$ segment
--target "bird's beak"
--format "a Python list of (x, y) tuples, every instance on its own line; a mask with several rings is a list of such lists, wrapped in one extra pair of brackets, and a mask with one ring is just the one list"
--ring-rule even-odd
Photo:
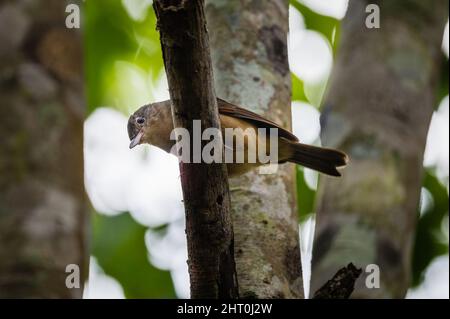
[(132, 149), (138, 145), (139, 145), (144, 134), (143, 130), (142, 129), (131, 141), (130, 145), (129, 146), (130, 149)]

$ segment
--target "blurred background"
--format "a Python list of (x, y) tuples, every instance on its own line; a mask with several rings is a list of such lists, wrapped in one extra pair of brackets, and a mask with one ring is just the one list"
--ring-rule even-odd
[[(84, 298), (189, 298), (189, 289), (183, 204), (177, 159), (154, 147), (146, 145), (130, 151), (126, 127), (128, 116), (140, 106), (169, 98), (154, 13), (151, 0), (86, 0), (84, 11), (85, 59), (87, 86), (88, 115), (84, 125), (85, 187), (93, 207), (90, 274), (84, 293)], [(290, 5), (289, 60), (293, 80), (292, 105), (293, 132), (305, 143), (320, 145), (320, 119), (322, 99), (332, 70), (338, 45), (341, 20), (346, 15), (348, 0), (292, 0)], [(448, 85), (434, 112), (428, 136), (423, 166), (426, 171), (418, 214), (420, 214), (413, 262), (413, 284), (408, 293), (407, 298), (449, 298), (449, 258), (448, 254), (449, 232), (448, 205), (449, 183), (449, 102)], [(306, 295), (308, 291), (312, 244), (315, 220), (314, 202), (318, 181), (317, 173), (297, 166), (297, 180), (302, 260)], [(442, 47), (447, 59), (444, 69), (448, 69), (449, 41), (447, 21)]]

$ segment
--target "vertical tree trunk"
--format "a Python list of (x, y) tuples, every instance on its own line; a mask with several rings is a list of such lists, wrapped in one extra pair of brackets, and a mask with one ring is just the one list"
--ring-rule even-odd
[[(86, 206), (83, 185), (83, 125), (84, 103), (82, 84), (82, 44), (79, 33), (65, 28), (66, 2), (58, 0), (40, 0), (36, 1), (0, 1), (0, 193), (0, 298), (78, 298), (82, 296), (82, 281), (87, 272), (86, 227)], [(81, 269), (80, 288), (70, 289), (66, 288), (67, 264), (77, 264)]]
[[(180, 168), (184, 202), (186, 213), (186, 227), (189, 261), (188, 259), (192, 298), (234, 298), (238, 297), (233, 248), (233, 231), (230, 213), (230, 203), (227, 174), (225, 163), (207, 164), (203, 163), (181, 163)], [(174, 128), (186, 128), (194, 139), (193, 120), (200, 120), (202, 130), (209, 128), (220, 129), (220, 125), (214, 88), (213, 76), (204, 8), (204, 0), (186, 0), (172, 1), (156, 0), (154, 5), (161, 37), (161, 43), (171, 96)], [(191, 144), (196, 143), (192, 139)]]
[[(343, 179), (322, 178), (320, 183), (316, 233), (313, 254), (311, 291), (317, 290), (339, 269), (350, 262), (364, 269), (367, 264), (379, 265), (381, 284), (380, 289), (368, 289), (365, 284), (367, 273), (359, 279), (352, 298), (403, 298), (409, 286), (411, 274), (411, 252), (415, 229), (421, 185), (423, 156), (428, 127), (436, 101), (436, 85), (439, 79), (442, 54), (441, 49), (442, 34), (448, 17), (448, 0), (437, 0), (426, 2), (418, 0), (398, 1), (367, 1), (355, 0), (350, 2), (348, 13), (343, 22), (342, 40), (322, 116), (322, 141), (324, 145), (342, 149), (350, 155), (350, 164), (345, 171)], [(370, 3), (377, 3), (381, 10), (381, 29), (368, 29), (365, 25), (365, 7)]]
[[(207, 0), (207, 15), (217, 96), (231, 102), (250, 109), (271, 119), (287, 128), (291, 126), (290, 99), (291, 95), (291, 80), (287, 56), (288, 0), (256, 1), (245, 0), (237, 1), (223, 1)], [(303, 296), (296, 201), (294, 189), (295, 178), (293, 164), (282, 165), (276, 175), (261, 175), (257, 171), (250, 172), (241, 177), (230, 179), (231, 202), (235, 239), (235, 254), (240, 296), (244, 298), (299, 298)]]

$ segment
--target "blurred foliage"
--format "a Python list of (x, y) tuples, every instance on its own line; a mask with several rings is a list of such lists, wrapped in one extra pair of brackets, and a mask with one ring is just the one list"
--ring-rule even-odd
[[(160, 48), (159, 35), (156, 29), (156, 19), (152, 7), (147, 8), (147, 13), (142, 21), (132, 19), (123, 5), (123, 1), (117, 0), (96, 0), (94, 1), (87, 1), (86, 6), (85, 37), (87, 90), (89, 114), (98, 106), (109, 106), (127, 112), (129, 108), (136, 108), (140, 105), (129, 105), (138, 103), (143, 104), (149, 102), (139, 97), (151, 96), (151, 92), (135, 92), (132, 86), (136, 84), (132, 75), (133, 70), (149, 70), (149, 81), (158, 79), (163, 66), (162, 54)], [(118, 62), (128, 62), (130, 67), (129, 73), (121, 72)]]
[[(321, 33), (327, 40), (335, 54), (339, 42), (340, 28), (340, 20), (330, 17), (321, 15), (312, 10), (297, 0), (291, 0), (290, 3), (303, 17), (306, 28)], [(301, 101), (309, 103), (315, 107), (320, 108), (320, 104), (327, 84), (327, 79), (325, 79), (321, 82), (313, 85), (311, 84), (305, 83), (292, 72), (292, 101)]]
[[(439, 87), (438, 85), (437, 101), (442, 101), (449, 93), (449, 59), (445, 57), (445, 59), (442, 67), (441, 68), (441, 81)], [(436, 109), (438, 108), (440, 104), (436, 104)]]
[[(120, 0), (97, 0), (85, 2), (85, 69), (87, 85), (88, 113), (93, 112), (97, 107), (106, 106), (113, 107), (127, 113), (130, 108), (136, 108), (138, 103), (147, 103), (151, 96), (150, 85), (142, 87), (136, 80), (137, 76), (142, 75), (137, 80), (142, 82), (142, 78), (148, 76), (146, 85), (157, 79), (161, 73), (163, 65), (158, 34), (156, 30), (156, 18), (151, 7), (138, 19), (133, 19)], [(104, 272), (119, 281), (127, 298), (176, 298), (171, 277), (169, 272), (160, 270), (151, 265), (148, 259), (148, 252), (144, 239), (147, 228), (135, 222), (128, 212), (114, 217), (95, 214), (93, 221), (93, 253)]]
[(431, 262), (437, 257), (448, 253), (449, 249), (448, 239), (443, 231), (443, 224), (449, 212), (449, 195), (447, 189), (434, 174), (432, 170), (428, 169), (425, 174), (423, 185), (430, 193), (432, 197), (432, 202), (425, 209), (425, 210), (419, 218), (416, 235), (413, 258), (413, 287), (418, 285), (424, 280), (424, 272)]
[(292, 100), (295, 101), (307, 101), (307, 100), (304, 89), (304, 85), (303, 81), (298, 78), (294, 73), (291, 73), (292, 83)]
[(126, 297), (129, 298), (174, 298), (176, 297), (172, 282), (171, 277), (169, 272), (160, 270), (151, 265), (148, 259), (148, 253), (144, 239), (147, 228), (139, 224), (133, 219), (129, 213), (123, 213), (116, 216), (110, 217), (98, 214), (94, 214), (93, 223), (93, 253), (104, 272), (118, 280), (122, 286)]
[[(145, 12), (139, 11), (139, 17), (134, 16), (123, 6), (126, 1), (114, 0), (86, 1), (85, 10), (85, 50), (88, 109), (89, 113), (101, 106), (113, 107), (127, 113), (153, 98), (151, 88), (163, 72), (163, 63), (154, 12), (151, 7), (145, 7)], [(127, 298), (169, 298), (176, 297), (169, 272), (157, 269), (149, 263), (147, 249), (144, 239), (147, 228), (136, 223), (128, 212), (112, 217), (96, 214), (93, 219), (93, 253), (105, 273), (117, 279), (123, 288)], [(431, 170), (427, 170), (423, 186), (432, 194), (433, 203), (419, 219), (414, 256), (414, 285), (420, 283), (425, 269), (435, 257), (448, 252), (448, 242), (442, 240), (442, 221), (448, 214), (448, 192), (445, 186), (440, 183)], [(340, 33), (340, 20), (318, 14), (297, 0), (290, 0), (291, 5), (303, 16), (306, 28), (321, 33), (329, 42), (335, 54), (338, 46)], [(327, 81), (313, 85), (304, 82), (292, 73), (292, 100), (310, 103), (319, 109)], [(303, 169), (297, 166), (297, 190), (300, 221), (304, 221), (314, 210), (315, 190), (310, 189), (305, 180)], [(448, 94), (448, 59), (443, 70), (443, 80), (438, 93), (440, 100)]]
[(336, 53), (336, 45), (339, 41), (340, 33), (340, 20), (332, 17), (321, 15), (312, 10), (308, 7), (297, 0), (291, 0), (290, 4), (295, 8), (302, 14), (306, 28), (312, 30), (316, 31), (320, 33), (325, 36), (333, 48), (333, 52)]
[(314, 208), (316, 193), (316, 191), (310, 188), (305, 181), (304, 170), (303, 168), (297, 165), (296, 167), (297, 189), (298, 206), (299, 222), (303, 222), (314, 213)]
[[(320, 15), (303, 4), (296, 0), (291, 0), (290, 3), (303, 17), (306, 28), (321, 33), (327, 39), (335, 54), (339, 40), (340, 20), (331, 17)], [(292, 73), (292, 100), (305, 102), (310, 104), (319, 109), (326, 89), (327, 79), (315, 84), (306, 83), (297, 76), (296, 74)], [(296, 166), (297, 193), (299, 221), (304, 222), (311, 214), (315, 213), (314, 202), (315, 204), (316, 191), (310, 188), (305, 181), (304, 171), (302, 167)]]

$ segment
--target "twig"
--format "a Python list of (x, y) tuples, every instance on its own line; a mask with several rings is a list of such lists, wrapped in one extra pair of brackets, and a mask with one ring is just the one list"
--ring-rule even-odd
[(353, 291), (355, 283), (358, 278), (362, 272), (362, 269), (356, 268), (351, 262), (348, 266), (341, 269), (337, 272), (331, 280), (330, 280), (315, 293), (313, 299), (348, 299)]

